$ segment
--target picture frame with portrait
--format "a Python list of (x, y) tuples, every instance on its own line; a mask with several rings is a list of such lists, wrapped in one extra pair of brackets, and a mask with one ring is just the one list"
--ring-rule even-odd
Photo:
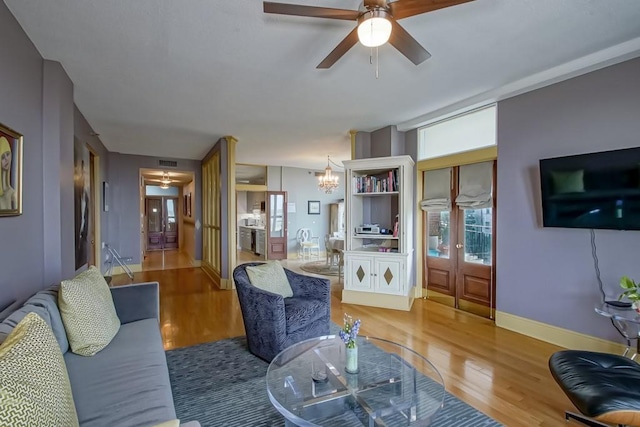
[(23, 135), (0, 123), (0, 216), (16, 216), (22, 214), (22, 180), (23, 158)]

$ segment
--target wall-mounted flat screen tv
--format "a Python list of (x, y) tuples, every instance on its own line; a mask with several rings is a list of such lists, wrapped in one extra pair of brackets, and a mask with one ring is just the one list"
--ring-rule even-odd
[(543, 217), (543, 226), (550, 227), (630, 230), (640, 230), (640, 148), (626, 149), (546, 159), (540, 160), (540, 171)]

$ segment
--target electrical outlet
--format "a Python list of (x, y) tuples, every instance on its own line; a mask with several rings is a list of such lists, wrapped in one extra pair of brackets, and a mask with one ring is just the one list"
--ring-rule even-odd
[(106, 248), (106, 243), (104, 242), (103, 241), (101, 245), (102, 249)]

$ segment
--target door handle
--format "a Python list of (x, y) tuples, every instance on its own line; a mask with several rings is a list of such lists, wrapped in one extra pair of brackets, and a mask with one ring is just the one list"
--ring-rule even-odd
[(460, 249), (461, 247), (462, 249), (464, 245), (460, 243), (458, 243), (457, 245), (456, 243), (456, 248)]

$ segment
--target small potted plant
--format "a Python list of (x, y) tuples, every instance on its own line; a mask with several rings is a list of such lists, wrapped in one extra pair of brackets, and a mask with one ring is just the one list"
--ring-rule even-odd
[(640, 282), (637, 283), (633, 280), (627, 276), (623, 276), (620, 280), (620, 287), (624, 290), (620, 296), (619, 295), (619, 300), (625, 297), (632, 302), (632, 306), (636, 311), (640, 312)]

